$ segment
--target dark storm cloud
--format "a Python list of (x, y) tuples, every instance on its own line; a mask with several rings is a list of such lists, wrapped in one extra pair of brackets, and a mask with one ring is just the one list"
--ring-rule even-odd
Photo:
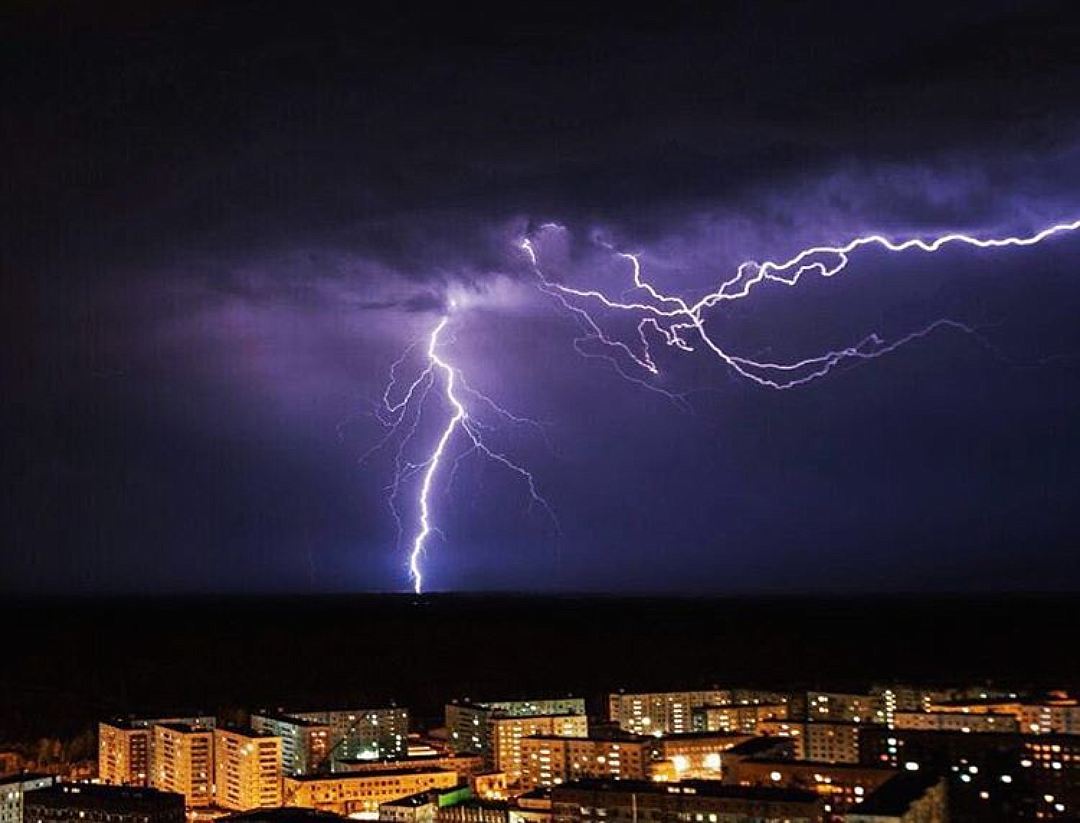
[[(681, 510), (711, 511), (717, 457), (699, 454), (700, 422), (670, 442), (652, 399), (611, 386), (626, 412), (624, 438), (641, 444), (644, 464), (594, 427), (607, 418), (591, 387), (560, 370), (573, 330), (514, 285), (527, 275), (514, 241), (548, 219), (567, 224), (576, 244), (565, 275), (596, 256), (593, 232), (640, 252), (661, 283), (687, 291), (712, 285), (742, 259), (778, 256), (863, 231), (1022, 230), (1077, 213), (1080, 170), (1078, 21), (1068, 4), (905, 5), (784, 3), (662, 8), (455, 5), (427, 15), (393, 4), (102, 4), (17, 5), (0, 73), (4, 78), (2, 248), (11, 429), (18, 439), (10, 500), (16, 586), (85, 585), (89, 588), (290, 586), (297, 574), (317, 585), (387, 586), (398, 581), (376, 469), (353, 462), (379, 432), (364, 415), (392, 358), (462, 289), (488, 314), (458, 339), (477, 383), (552, 420), (583, 409), (563, 434), (574, 470), (548, 465), (549, 486), (577, 490), (563, 502), (580, 578), (544, 572), (542, 585), (603, 585), (603, 557), (626, 556), (627, 570), (612, 586), (637, 584), (653, 540), (687, 544), (685, 562), (706, 563), (710, 521)], [(894, 276), (861, 292), (844, 283), (807, 309), (770, 298), (773, 322), (741, 306), (723, 318), (733, 341), (752, 348), (845, 342), (885, 319), (898, 331), (947, 309), (1016, 330), (1046, 307), (1014, 287), (978, 296), (937, 270), (915, 266), (919, 287)], [(842, 477), (847, 457), (801, 453), (799, 468), (777, 468), (795, 420), (832, 402), (810, 393), (788, 417), (741, 398), (739, 425), (770, 460), (759, 463), (735, 441), (728, 467), (758, 492), (745, 523), (725, 523), (735, 541), (733, 586), (768, 585), (753, 557), (785, 540), (776, 530), (755, 539), (770, 482), (813, 488), (807, 461), (822, 460), (821, 475)], [(548, 557), (508, 522), (478, 523), (463, 523), (459, 567), (503, 570), (459, 585), (514, 585)], [(625, 502), (655, 494), (633, 467), (655, 464), (684, 478), (650, 526), (630, 518)], [(840, 491), (815, 498), (819, 543), (847, 511)], [(1026, 346), (1035, 353), (1073, 346), (1064, 318)], [(847, 557), (885, 518), (838, 539), (837, 558)], [(519, 540), (526, 557), (515, 572), (498, 560), (499, 547)], [(1064, 378), (1049, 389), (1061, 414), (1080, 391)], [(1042, 542), (1050, 556), (1071, 529), (1053, 517)], [(833, 414), (872, 440), (848, 415), (842, 383)], [(603, 492), (575, 486), (587, 469), (601, 472)], [(162, 567), (140, 560), (146, 543), (162, 545)], [(694, 364), (688, 385), (725, 383)], [(943, 543), (966, 531), (942, 513)], [(1059, 313), (1071, 305), (1067, 286), (1054, 280)], [(1012, 422), (1030, 426), (1037, 413), (1014, 408)], [(803, 515), (788, 510), (778, 521), (793, 532)], [(961, 402), (927, 377), (943, 404)], [(770, 441), (755, 426), (756, 414), (769, 419)], [(965, 483), (960, 467), (944, 497)], [(69, 515), (54, 501), (80, 500)], [(918, 474), (909, 464), (895, 482)]]

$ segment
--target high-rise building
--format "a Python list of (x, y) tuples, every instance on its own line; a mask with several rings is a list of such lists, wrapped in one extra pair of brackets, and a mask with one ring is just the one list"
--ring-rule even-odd
[(731, 690), (711, 689), (706, 690), (626, 694), (622, 692), (609, 694), (609, 718), (626, 731), (637, 734), (678, 734), (693, 731), (693, 710), (706, 706), (730, 705), (733, 696)]
[(330, 745), (331, 759), (373, 759), (403, 757), (407, 754), (408, 744), (409, 712), (404, 708), (391, 706), (385, 707), (325, 710), (301, 712), (288, 712), (287, 716), (326, 726), (330, 729)]
[(268, 713), (254, 713), (250, 720), (252, 728), (262, 733), (277, 736), (282, 739), (282, 769), (284, 775), (299, 775), (316, 773), (321, 770), (330, 770), (329, 758), (334, 738), (331, 723), (282, 714)]
[(523, 740), (534, 735), (584, 738), (588, 737), (588, 723), (585, 714), (563, 714), (516, 717), (492, 717), (488, 722), (490, 737), (490, 762), (494, 769), (506, 773), (508, 784), (516, 785), (521, 781), (523, 770)]
[(458, 785), (460, 778), (456, 773), (448, 770), (415, 768), (371, 773), (350, 773), (346, 774), (291, 776), (284, 778), (284, 803), (288, 806), (298, 806), (347, 815), (376, 813), (381, 804), (433, 789), (448, 789)]
[(162, 723), (153, 726), (152, 761), (150, 784), (155, 788), (184, 795), (187, 808), (209, 807), (213, 802), (214, 760), (214, 731), (209, 728), (177, 723)]
[(219, 728), (214, 730), (215, 803), (222, 808), (239, 811), (278, 806), (282, 805), (281, 738), (246, 729), (229, 729)]
[(0, 823), (22, 823), (24, 798), (26, 792), (49, 787), (55, 784), (56, 778), (50, 775), (32, 774), (15, 774), (0, 778)]
[(156, 718), (119, 718), (100, 722), (98, 728), (98, 760), (99, 780), (104, 784), (126, 786), (149, 786), (152, 763), (153, 727), (158, 724), (176, 723), (196, 727), (213, 729), (216, 719), (211, 716), (194, 715)]
[(27, 823), (185, 823), (185, 802), (181, 795), (148, 788), (85, 784), (60, 784), (27, 792), (24, 797), (23, 820)]
[[(541, 717), (585, 717), (585, 704), (583, 698), (557, 698), (551, 699), (465, 703), (455, 702), (447, 705), (445, 709), (446, 726), (450, 733), (450, 744), (453, 751), (483, 754), (492, 764), (494, 747), (494, 721)], [(577, 730), (571, 733), (585, 736), (588, 721), (575, 721), (566, 724)], [(539, 727), (529, 734), (540, 734), (551, 733)], [(587, 724), (583, 728), (581, 722)]]

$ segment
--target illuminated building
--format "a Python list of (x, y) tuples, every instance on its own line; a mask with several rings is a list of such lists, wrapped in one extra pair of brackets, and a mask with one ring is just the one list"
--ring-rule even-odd
[(728, 705), (733, 701), (731, 690), (711, 689), (707, 690), (626, 694), (622, 692), (610, 694), (608, 703), (609, 719), (617, 723), (623, 730), (637, 734), (678, 734), (693, 731), (693, 710), (706, 706)]
[(929, 712), (934, 702), (950, 699), (955, 696), (952, 690), (931, 689), (908, 684), (891, 684), (871, 687), (870, 694), (880, 697), (886, 725), (892, 726), (895, 714), (899, 712)]
[(695, 730), (713, 732), (742, 732), (752, 734), (756, 733), (759, 722), (769, 720), (785, 720), (789, 718), (789, 703), (776, 703), (774, 704), (734, 704), (726, 706), (703, 706), (693, 710), (694, 724)]
[(1048, 819), (1063, 817), (1075, 818), (1080, 815), (1080, 735), (1053, 735), (1025, 736), (1019, 766), (1019, 777), (1031, 785), (1037, 818)]
[[(1076, 771), (1067, 771), (1072, 764), (1066, 757), (1066, 748), (1076, 736), (1029, 735), (995, 732), (965, 732), (863, 728), (861, 732), (860, 752), (864, 763), (897, 763), (902, 770), (930, 774), (943, 774), (947, 777), (950, 815), (953, 820), (997, 822), (1005, 819), (1067, 817), (1075, 812), (1076, 794), (1069, 798), (1069, 791), (1079, 783)], [(1076, 756), (1080, 756), (1080, 749), (1074, 749)]]
[(150, 782), (150, 772), (153, 760), (152, 751), (154, 738), (152, 730), (155, 725), (173, 723), (212, 729), (216, 723), (213, 716), (188, 716), (182, 717), (148, 718), (127, 718), (103, 721), (98, 724), (98, 776), (102, 783), (113, 785), (148, 786)]
[(490, 771), (470, 775), (468, 783), (475, 797), (485, 800), (505, 800), (508, 796), (508, 783), (506, 773), (499, 771)]
[(1016, 698), (982, 698), (974, 700), (958, 700), (944, 701), (932, 704), (932, 711), (969, 715), (1010, 715), (1016, 718), (1021, 733), (1046, 734), (1080, 734), (1080, 705), (1072, 698), (1062, 697), (1039, 701), (1029, 701)]
[(492, 717), (488, 722), (491, 748), (491, 762), (495, 769), (506, 773), (509, 785), (517, 785), (522, 778), (523, 764), (523, 739), (534, 736), (546, 736), (586, 738), (588, 734), (587, 717), (583, 714), (566, 714), (519, 717)]
[(806, 694), (806, 720), (811, 721), (833, 721), (853, 723), (871, 723), (886, 724), (885, 700), (881, 695), (813, 691)]
[(252, 728), (264, 734), (280, 737), (282, 741), (282, 774), (296, 775), (313, 773), (329, 766), (327, 762), (332, 744), (333, 732), (329, 723), (281, 714), (257, 713), (251, 715), (250, 723)]
[(26, 792), (49, 787), (55, 784), (56, 778), (50, 775), (32, 774), (15, 774), (0, 778), (0, 823), (23, 823), (23, 812), (24, 796)]
[(521, 742), (522, 769), (521, 784), (527, 788), (548, 787), (583, 778), (642, 779), (649, 778), (651, 762), (654, 758), (655, 738), (628, 734), (615, 739), (537, 735), (524, 738)]
[(326, 710), (307, 712), (288, 712), (288, 716), (328, 726), (331, 733), (330, 746), (333, 760), (364, 758), (374, 759), (407, 756), (409, 716), (408, 709), (391, 706), (386, 707)]
[(1016, 717), (1010, 714), (994, 714), (990, 713), (968, 714), (936, 711), (920, 712), (898, 712), (894, 713), (892, 726), (897, 729), (919, 729), (968, 732), (1016, 732), (1021, 729)]
[(862, 803), (865, 798), (898, 774), (895, 769), (878, 766), (871, 766), (776, 759), (752, 758), (732, 760), (725, 769), (724, 782), (747, 786), (772, 786), (810, 791), (822, 796), (826, 812), (842, 813)]
[(823, 803), (816, 794), (799, 790), (726, 785), (715, 781), (688, 781), (675, 785), (653, 782), (589, 780), (552, 788), (552, 823), (585, 823), (599, 820), (626, 821), (647, 821), (653, 823), (739, 823), (752, 820), (756, 823), (820, 823), (823, 819)]
[(787, 737), (793, 738), (795, 746), (795, 755), (797, 759), (834, 763), (860, 763), (859, 750), (859, 729), (868, 727), (864, 724), (849, 722), (816, 722), (796, 723), (785, 721), (763, 721), (759, 724), (758, 731), (760, 735)]
[(653, 780), (683, 780), (691, 778), (718, 779), (722, 769), (724, 755), (733, 748), (751, 739), (751, 735), (722, 732), (697, 732), (665, 737), (656, 740), (653, 749), (654, 760), (650, 775)]
[(260, 733), (253, 730), (219, 728), (214, 730), (215, 766), (215, 803), (222, 808), (239, 811), (280, 806), (282, 802), (281, 738)]
[(163, 792), (151, 788), (85, 784), (61, 784), (28, 792), (24, 796), (23, 820), (27, 823), (185, 823), (185, 799), (179, 794)]
[(894, 777), (879, 788), (860, 805), (845, 816), (846, 823), (949, 823), (950, 818), (947, 797), (947, 789), (945, 781), (936, 777), (928, 778), (917, 774), (903, 773)]
[(153, 726), (152, 763), (150, 782), (154, 788), (183, 795), (188, 809), (209, 806), (213, 801), (214, 759), (214, 732), (208, 728), (176, 723), (163, 723)]
[(459, 777), (455, 772), (439, 769), (412, 768), (370, 773), (356, 773), (324, 775), (290, 776), (284, 777), (284, 801), (286, 806), (297, 806), (349, 815), (364, 813), (370, 814), (377, 813), (380, 805), (433, 789), (451, 789), (459, 783)]
[[(498, 721), (540, 717), (581, 717), (586, 726), (582, 727), (575, 721), (570, 724), (575, 730), (573, 734), (585, 735), (587, 728), (584, 699), (579, 698), (558, 698), (550, 699), (485, 702), (481, 703), (455, 702), (445, 705), (446, 726), (450, 734), (450, 746), (456, 752), (478, 753), (488, 758), (489, 764), (493, 764), (493, 724)], [(543, 728), (528, 733), (542, 734), (551, 732)]]

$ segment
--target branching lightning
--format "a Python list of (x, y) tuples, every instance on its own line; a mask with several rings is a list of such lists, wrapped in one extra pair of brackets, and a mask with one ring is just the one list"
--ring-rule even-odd
[[(661, 372), (649, 345), (655, 340), (680, 352), (694, 352), (701, 345), (737, 375), (768, 389), (788, 390), (822, 378), (839, 366), (876, 359), (945, 328), (975, 335), (975, 331), (961, 322), (945, 318), (891, 340), (875, 332), (848, 346), (790, 361), (761, 360), (729, 352), (709, 332), (709, 310), (723, 303), (747, 299), (764, 282), (793, 288), (808, 272), (831, 278), (848, 268), (856, 251), (872, 246), (896, 255), (912, 251), (931, 255), (950, 245), (985, 249), (1034, 246), (1057, 235), (1080, 231), (1080, 220), (1053, 225), (1029, 235), (984, 238), (958, 233), (896, 241), (879, 234), (860, 236), (841, 245), (820, 245), (804, 249), (786, 260), (746, 261), (714, 290), (695, 301), (666, 293), (644, 278), (640, 257), (604, 246), (628, 264), (633, 298), (614, 297), (599, 289), (575, 287), (552, 279), (544, 272), (535, 238), (525, 238), (520, 243), (541, 291), (551, 297), (577, 321), (583, 333), (573, 344), (582, 356), (605, 358), (623, 377), (684, 405), (686, 399), (657, 385), (652, 379)], [(365, 457), (396, 441), (393, 479), (386, 491), (401, 543), (407, 530), (398, 502), (408, 483), (417, 477), (415, 504), (416, 519), (408, 544), (408, 572), (414, 592), (422, 593), (424, 585), (422, 562), (433, 534), (442, 534), (435, 524), (433, 499), (437, 482), (451, 487), (461, 461), (478, 454), (512, 472), (525, 483), (531, 505), (540, 506), (558, 528), (558, 522), (528, 469), (486, 444), (483, 433), (492, 427), (480, 417), (481, 411), (509, 424), (531, 426), (544, 433), (538, 422), (512, 413), (470, 386), (459, 371), (441, 352), (450, 314), (442, 316), (427, 337), (421, 366), (406, 387), (398, 376), (420, 344), (411, 345), (393, 365), (376, 416), (388, 431)], [(412, 445), (422, 439), (421, 424), (433, 393), (450, 413), (438, 428), (438, 436), (418, 463), (407, 458)], [(636, 334), (628, 341), (605, 331), (603, 322), (608, 313), (636, 320)], [(540, 231), (566, 231), (562, 226), (546, 223)]]
[[(1080, 230), (1080, 220), (1056, 224), (1029, 235), (983, 238), (953, 232), (929, 239), (915, 238), (897, 242), (878, 234), (861, 236), (839, 246), (821, 245), (804, 249), (787, 260), (741, 263), (733, 276), (696, 302), (662, 292), (643, 277), (639, 256), (611, 250), (629, 263), (633, 289), (641, 296), (637, 299), (617, 299), (598, 289), (578, 288), (554, 281), (544, 274), (535, 242), (528, 237), (520, 242), (542, 289), (578, 319), (586, 335), (574, 343), (580, 352), (583, 340), (595, 341), (624, 376), (623, 363), (633, 364), (649, 376), (660, 374), (650, 348), (650, 337), (682, 352), (693, 352), (697, 340), (736, 374), (766, 388), (788, 390), (824, 377), (840, 364), (875, 359), (938, 330), (949, 328), (972, 334), (976, 332), (958, 321), (943, 319), (891, 341), (874, 332), (852, 345), (790, 362), (761, 361), (731, 353), (719, 345), (707, 330), (707, 311), (723, 302), (747, 299), (758, 285), (769, 282), (793, 288), (807, 272), (830, 278), (848, 268), (853, 253), (865, 247), (878, 247), (893, 254), (914, 251), (932, 254), (952, 244), (985, 249), (1034, 246), (1054, 236)], [(607, 335), (595, 310), (629, 315), (637, 320), (635, 341), (629, 342)], [(564, 230), (560, 225), (546, 224), (541, 230)], [(649, 382), (633, 378), (652, 388)]]
[[(398, 373), (418, 345), (410, 346), (391, 367), (389, 380), (375, 415), (387, 429), (386, 435), (365, 455), (365, 459), (397, 438), (393, 479), (387, 490), (390, 507), (398, 527), (399, 540), (404, 533), (404, 524), (398, 505), (398, 499), (404, 484), (419, 473), (420, 477), (416, 498), (417, 526), (409, 544), (408, 571), (414, 593), (421, 594), (424, 586), (422, 563), (431, 536), (440, 532), (433, 522), (433, 493), (435, 484), (448, 459), (454, 455), (449, 477), (450, 484), (461, 461), (472, 455), (479, 454), (515, 474), (523, 481), (528, 492), (530, 508), (538, 505), (559, 529), (553, 510), (539, 491), (532, 473), (503, 453), (490, 447), (484, 439), (483, 430), (489, 427), (479, 416), (478, 406), (507, 422), (543, 430), (538, 421), (511, 413), (491, 398), (468, 385), (457, 369), (439, 353), (450, 316), (443, 315), (427, 338), (423, 366), (396, 400)], [(405, 457), (406, 451), (419, 436), (419, 428), (425, 405), (434, 390), (450, 410), (433, 446), (421, 462), (411, 462)], [(464, 440), (459, 449), (456, 440)]]

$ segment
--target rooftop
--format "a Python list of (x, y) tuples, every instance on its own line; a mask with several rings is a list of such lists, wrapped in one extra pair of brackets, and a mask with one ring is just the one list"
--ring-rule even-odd
[(154, 724), (157, 726), (181, 733), (189, 734), (193, 733), (212, 734), (215, 728), (208, 726), (196, 726), (191, 724), (178, 722), (165, 722)]
[(301, 727), (323, 727), (328, 724), (324, 721), (316, 720), (289, 714), (280, 709), (274, 711), (260, 710), (252, 714), (252, 717), (259, 717), (264, 719)]
[(50, 806), (71, 806), (87, 808), (107, 808), (119, 802), (127, 809), (133, 811), (141, 807), (159, 808), (164, 804), (178, 805), (182, 811), (184, 804), (183, 795), (148, 788), (79, 783), (81, 784), (59, 784), (26, 792), (24, 798), (26, 805), (42, 804)]
[(45, 779), (49, 779), (55, 781), (55, 776), (42, 773), (30, 772), (17, 773), (0, 776), (0, 786), (18, 784)]
[(749, 799), (767, 802), (816, 802), (820, 798), (816, 793), (794, 789), (730, 785), (708, 780), (693, 780), (672, 784), (653, 781), (589, 779), (565, 784), (552, 788), (552, 799), (557, 802), (561, 794), (572, 791), (607, 792), (615, 794), (686, 795), (724, 799)]
[(780, 736), (757, 736), (737, 744), (728, 750), (727, 754), (752, 757), (760, 753), (772, 752), (780, 747), (785, 747), (793, 745), (793, 738)]

